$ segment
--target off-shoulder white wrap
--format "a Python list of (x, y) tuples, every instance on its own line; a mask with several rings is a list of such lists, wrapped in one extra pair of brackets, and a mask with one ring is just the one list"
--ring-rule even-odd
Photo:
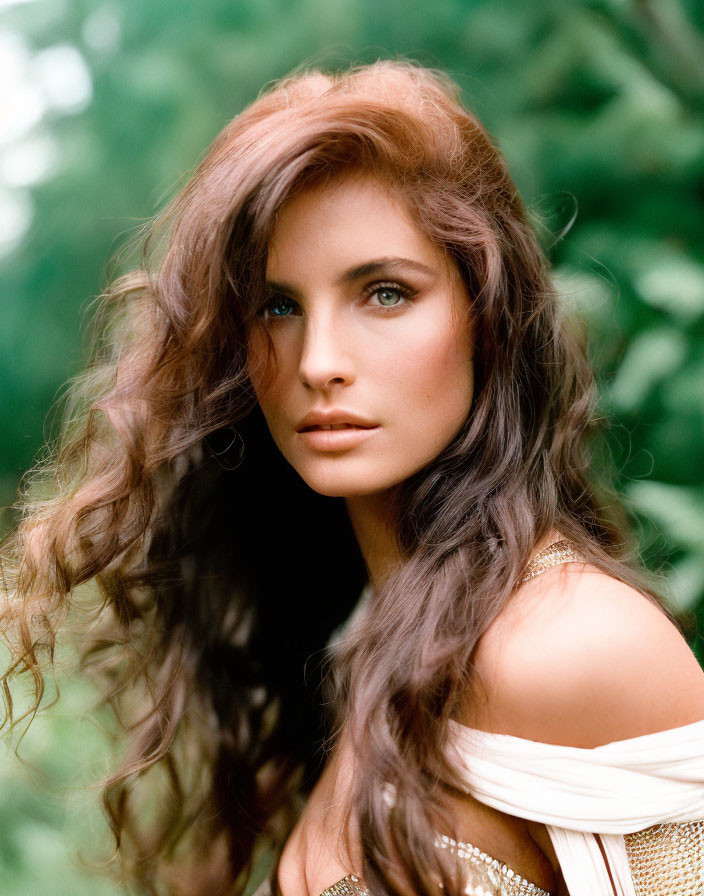
[[(588, 749), (553, 745), (502, 734), (492, 734), (452, 722), (450, 754), (469, 791), (478, 800), (501, 811), (546, 825), (571, 896), (636, 896), (627, 857), (624, 835), (664, 822), (690, 822), (704, 819), (704, 721)], [(596, 837), (601, 839), (616, 889), (610, 883), (608, 869)]]

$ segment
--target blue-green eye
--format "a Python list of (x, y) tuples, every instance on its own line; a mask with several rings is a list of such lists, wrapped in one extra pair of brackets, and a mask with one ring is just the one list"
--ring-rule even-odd
[(369, 293), (369, 298), (376, 297), (377, 301), (372, 303), (377, 307), (394, 308), (404, 303), (406, 299), (410, 298), (410, 291), (398, 285), (387, 284), (389, 285), (376, 285)]
[(283, 295), (272, 297), (272, 298), (264, 304), (260, 313), (265, 319), (279, 319), (290, 316), (294, 310), (294, 301)]
[(402, 297), (398, 291), (398, 290), (386, 287), (385, 288), (379, 289), (376, 294), (380, 304), (387, 306), (394, 305), (398, 303)]

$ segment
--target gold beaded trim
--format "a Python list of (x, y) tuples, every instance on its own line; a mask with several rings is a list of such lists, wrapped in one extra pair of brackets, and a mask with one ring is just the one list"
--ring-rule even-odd
[(528, 566), (524, 575), (519, 581), (523, 583), (550, 569), (567, 562), (586, 562), (586, 558), (569, 542), (565, 540), (559, 540), (548, 546), (533, 557)]
[[(486, 892), (493, 892), (493, 888), (500, 888), (501, 896), (551, 896), (547, 892), (515, 872), (505, 864), (489, 855), (470, 843), (456, 840), (446, 835), (441, 835), (435, 839), (435, 846), (447, 850), (452, 854), (456, 854), (460, 858), (468, 860), (491, 889)], [(471, 892), (485, 892), (480, 883)]]
[[(445, 835), (441, 835), (435, 839), (435, 847), (447, 850), (459, 858), (468, 860), (482, 879), (482, 883), (476, 886), (469, 880), (467, 893), (492, 893), (496, 887), (500, 887), (502, 896), (551, 896), (547, 892), (515, 872), (504, 863), (500, 862), (469, 843), (455, 840)], [(350, 874), (323, 891), (319, 896), (372, 896), (355, 874)], [(491, 889), (485, 891), (483, 884), (486, 884)]]
[(359, 879), (354, 874), (350, 874), (332, 885), (323, 891), (319, 896), (372, 896), (366, 888)]

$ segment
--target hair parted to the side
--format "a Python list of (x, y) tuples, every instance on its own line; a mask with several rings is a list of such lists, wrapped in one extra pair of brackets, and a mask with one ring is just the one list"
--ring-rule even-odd
[[(281, 845), (295, 817), (297, 796), (311, 788), (324, 756), (323, 678), (335, 708), (334, 731), (345, 729), (355, 746), (357, 772), (350, 809), (360, 824), (367, 886), (376, 894), (398, 893), (399, 870), (416, 894), (461, 892), (448, 856), (434, 848), (429, 831), (446, 831), (446, 802), (456, 774), (443, 759), (449, 720), (467, 694), (476, 642), (511, 594), (537, 542), (554, 529), (576, 544), (594, 565), (652, 596), (626, 550), (624, 530), (594, 491), (584, 444), (593, 427), (594, 381), (585, 353), (553, 290), (549, 270), (504, 161), (479, 121), (461, 105), (456, 87), (445, 76), (410, 63), (384, 61), (331, 75), (308, 71), (278, 82), (222, 130), (186, 187), (150, 227), (141, 269), (118, 280), (105, 292), (93, 360), (73, 389), (58, 449), (27, 483), (21, 524), (4, 545), (2, 627), (13, 652), (3, 683), (12, 722), (11, 675), (33, 675), (37, 705), (57, 633), (78, 586), (95, 580), (103, 600), (99, 621), (86, 639), (84, 661), (101, 683), (127, 735), (130, 750), (105, 788), (105, 803), (128, 875), (148, 893), (225, 894), (242, 892), (258, 843)], [(260, 304), (269, 232), (284, 201), (308, 184), (355, 170), (374, 174), (403, 197), (420, 228), (457, 263), (469, 290), (475, 337), (475, 398), (464, 427), (442, 454), (402, 485), (397, 532), (404, 563), (373, 593), (368, 614), (331, 658), (324, 649), (331, 633), (349, 613), (367, 576), (341, 499), (322, 498), (304, 485), (275, 449), (257, 406), (247, 370), (267, 359), (247, 357), (247, 330)], [(397, 794), (391, 805), (383, 798), (390, 784)]]

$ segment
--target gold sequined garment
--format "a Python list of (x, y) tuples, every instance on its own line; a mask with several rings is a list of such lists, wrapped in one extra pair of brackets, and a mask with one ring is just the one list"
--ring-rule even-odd
[(372, 896), (369, 892), (355, 875), (348, 875), (325, 890), (319, 896)]
[(519, 582), (523, 583), (552, 568), (565, 563), (577, 561), (584, 562), (585, 558), (571, 543), (563, 539), (553, 543), (534, 556), (528, 566), (524, 575)]
[[(444, 849), (467, 861), (467, 874), (464, 893), (468, 896), (551, 896), (546, 891), (517, 874), (505, 865), (468, 843), (454, 840), (444, 835), (435, 839), (435, 846)], [(356, 876), (349, 875), (325, 890), (319, 896), (372, 896)]]
[(654, 826), (639, 832), (626, 834), (624, 838), (636, 896), (693, 896), (704, 893), (704, 820), (686, 823), (666, 823)]
[(551, 896), (545, 891), (516, 873), (505, 864), (493, 858), (469, 843), (455, 840), (443, 834), (435, 840), (436, 847), (445, 849), (468, 862), (465, 894), (469, 896)]

